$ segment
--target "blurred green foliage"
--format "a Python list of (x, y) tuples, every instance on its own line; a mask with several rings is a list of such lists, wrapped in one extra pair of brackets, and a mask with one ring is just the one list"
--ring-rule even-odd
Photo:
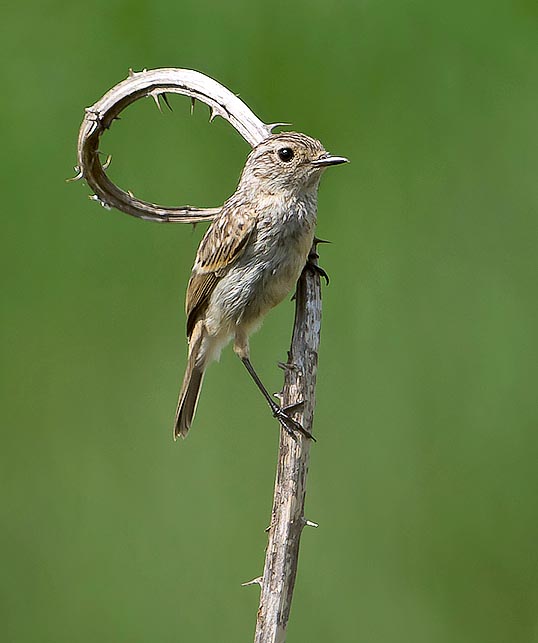
[[(304, 534), (288, 641), (404, 643), (527, 643), (538, 640), (537, 221), (538, 6), (530, 2), (337, 1), (301, 0), (291, 3), (98, 1), (88, 4), (47, 1), (6, 6), (2, 16), (3, 84), (2, 385), (0, 639), (8, 643), (153, 643), (251, 640), (259, 592), (239, 584), (261, 573), (277, 449), (277, 426), (230, 349), (208, 372), (195, 425), (186, 443), (171, 443), (172, 419), (185, 361), (183, 295), (201, 229), (144, 223), (93, 204), (84, 185), (63, 182), (73, 171), (77, 131), (84, 109), (133, 69), (172, 66), (200, 69), (235, 90), (266, 122), (289, 121), (353, 163), (326, 173), (321, 186), (318, 234), (334, 243), (322, 248), (322, 264), (333, 278), (325, 293), (316, 423), (306, 514), (321, 527)], [(102, 151), (113, 154), (111, 177), (141, 197), (169, 204), (217, 205), (233, 191), (249, 146), (222, 120), (209, 125), (203, 106), (190, 119), (188, 99), (173, 98), (174, 112), (160, 115), (150, 100), (131, 107), (103, 139)], [(275, 363), (286, 355), (292, 321), (292, 303), (275, 309), (252, 342), (253, 359), (270, 388), (278, 390), (282, 377)]]

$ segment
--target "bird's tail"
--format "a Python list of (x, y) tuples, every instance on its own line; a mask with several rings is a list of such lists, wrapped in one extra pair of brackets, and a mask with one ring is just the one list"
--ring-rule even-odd
[(203, 381), (205, 366), (205, 361), (200, 354), (204, 335), (201, 327), (195, 328), (192, 334), (189, 349), (189, 354), (187, 366), (179, 396), (176, 414), (174, 432), (174, 439), (180, 436), (185, 439), (194, 417)]

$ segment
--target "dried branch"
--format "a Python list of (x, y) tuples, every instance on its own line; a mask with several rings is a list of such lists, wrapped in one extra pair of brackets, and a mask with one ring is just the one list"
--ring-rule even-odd
[(216, 81), (196, 71), (172, 68), (164, 68), (136, 73), (131, 71), (129, 77), (115, 86), (87, 110), (79, 132), (77, 151), (78, 161), (76, 179), (84, 178), (96, 194), (94, 198), (107, 207), (113, 207), (138, 218), (160, 222), (193, 223), (212, 220), (221, 208), (200, 208), (188, 206), (176, 207), (163, 207), (136, 198), (113, 183), (105, 173), (108, 161), (102, 165), (98, 148), (101, 135), (128, 105), (141, 98), (152, 97), (160, 108), (159, 97), (163, 96), (166, 101), (166, 93), (177, 93), (189, 96), (193, 102), (197, 99), (211, 107), (211, 119), (220, 116), (229, 122), (253, 148), (270, 134), (273, 127), (264, 123), (235, 95)]
[[(191, 223), (212, 220), (221, 208), (197, 208), (189, 206), (166, 208), (137, 199), (112, 183), (105, 172), (109, 162), (101, 163), (98, 148), (101, 135), (128, 105), (141, 98), (151, 96), (159, 105), (159, 97), (171, 93), (179, 93), (204, 102), (211, 107), (211, 119), (218, 115), (224, 118), (253, 146), (265, 139), (276, 125), (268, 125), (259, 120), (243, 102), (219, 83), (196, 71), (171, 68), (132, 73), (87, 110), (79, 132), (77, 179), (84, 178), (95, 192), (94, 198), (107, 207), (113, 207), (133, 216), (151, 221)], [(318, 526), (304, 518), (303, 512), (311, 441), (300, 434), (294, 439), (285, 431), (281, 431), (279, 456), (268, 545), (263, 576), (247, 583), (262, 586), (255, 638), (256, 643), (284, 643), (297, 569), (300, 538), (304, 525)], [(283, 406), (301, 403), (293, 416), (310, 433), (312, 429), (321, 317), (321, 296), (319, 275), (306, 268), (297, 284), (295, 321), (289, 359), (285, 367), (285, 381), (282, 397)], [(311, 259), (314, 264), (317, 258), (314, 246)]]
[[(318, 526), (304, 518), (304, 506), (311, 440), (301, 435), (294, 439), (285, 431), (281, 431), (278, 465), (275, 484), (271, 522), (263, 576), (260, 580), (261, 594), (256, 626), (255, 643), (283, 643), (285, 639), (297, 569), (301, 533), (305, 525)], [(321, 323), (321, 291), (319, 275), (306, 267), (297, 285), (295, 319), (291, 347), (285, 367), (285, 381), (281, 402), (285, 406), (304, 402), (293, 416), (308, 432), (312, 432), (319, 343)], [(312, 260), (317, 259), (314, 246)]]

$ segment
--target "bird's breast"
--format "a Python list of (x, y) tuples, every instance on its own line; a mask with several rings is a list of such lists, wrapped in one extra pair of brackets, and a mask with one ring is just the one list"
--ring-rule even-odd
[(309, 207), (304, 203), (295, 208), (273, 208), (260, 213), (257, 220), (256, 228), (243, 253), (229, 268), (220, 280), (212, 294), (208, 312), (210, 317), (226, 321), (230, 329), (238, 325), (255, 326), (268, 311), (282, 301), (294, 287), (304, 267), (313, 242), (316, 218), (315, 202)]

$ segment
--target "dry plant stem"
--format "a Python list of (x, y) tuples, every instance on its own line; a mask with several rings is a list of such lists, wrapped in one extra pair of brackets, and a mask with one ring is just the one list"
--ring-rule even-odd
[[(302, 531), (307, 522), (304, 516), (304, 507), (311, 440), (299, 434), (295, 439), (281, 429), (280, 444), (272, 513), (263, 577), (260, 581), (261, 593), (254, 643), (284, 643), (297, 570), (300, 539)], [(305, 401), (293, 416), (307, 431), (312, 432), (319, 343), (321, 323), (321, 289), (319, 276), (307, 268), (303, 272), (297, 286), (295, 320), (290, 353), (285, 372), (285, 381), (282, 397), (283, 406)]]
[(273, 127), (264, 123), (233, 93), (216, 81), (196, 71), (176, 68), (165, 68), (135, 73), (131, 71), (129, 77), (115, 86), (87, 110), (79, 132), (77, 151), (78, 162), (76, 179), (84, 178), (95, 193), (94, 198), (106, 207), (112, 207), (139, 218), (159, 222), (193, 223), (212, 220), (221, 208), (198, 208), (189, 206), (175, 207), (162, 207), (136, 198), (130, 193), (123, 190), (110, 181), (105, 172), (108, 162), (102, 164), (98, 149), (101, 136), (128, 105), (143, 97), (152, 97), (160, 108), (159, 97), (171, 93), (178, 93), (190, 97), (193, 102), (197, 99), (209, 106), (211, 110), (211, 120), (218, 115), (229, 121), (247, 142), (253, 147), (269, 136)]
[[(189, 223), (212, 220), (221, 208), (163, 207), (140, 200), (115, 185), (106, 175), (109, 160), (101, 164), (99, 145), (101, 136), (128, 105), (143, 97), (152, 97), (160, 108), (159, 97), (171, 93), (179, 93), (204, 102), (211, 108), (211, 119), (218, 115), (228, 120), (252, 147), (268, 137), (275, 125), (263, 124), (237, 96), (211, 78), (192, 70), (165, 68), (129, 74), (128, 78), (114, 87), (87, 110), (79, 132), (77, 175), (74, 179), (85, 179), (95, 194), (93, 198), (106, 207), (112, 207), (136, 217), (151, 221)], [(306, 524), (316, 525), (306, 520), (303, 514), (311, 440), (300, 434), (295, 439), (281, 429), (279, 457), (269, 538), (263, 577), (252, 582), (262, 585), (255, 637), (256, 643), (284, 643), (296, 575), (301, 532)], [(289, 359), (285, 369), (285, 383), (282, 395), (282, 406), (304, 401), (293, 416), (308, 432), (312, 432), (317, 364), (321, 319), (321, 293), (319, 276), (313, 270), (305, 269), (297, 285), (295, 322)], [(313, 247), (313, 258), (317, 257)]]

